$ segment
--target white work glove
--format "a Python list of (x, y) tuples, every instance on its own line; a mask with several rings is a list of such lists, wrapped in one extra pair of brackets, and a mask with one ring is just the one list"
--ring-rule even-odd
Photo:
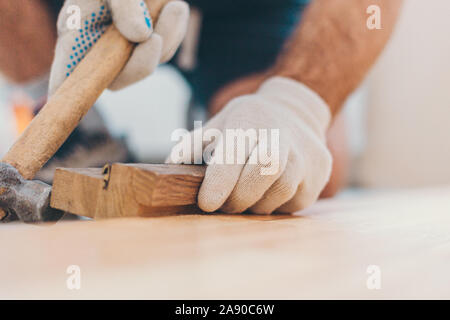
[[(221, 211), (228, 213), (240, 213), (248, 210), (253, 213), (266, 214), (277, 212), (291, 213), (306, 208), (316, 201), (329, 179), (332, 166), (332, 157), (326, 145), (325, 134), (331, 119), (330, 111), (326, 103), (314, 92), (303, 84), (291, 79), (280, 77), (273, 77), (265, 82), (255, 94), (238, 97), (232, 101), (203, 127), (184, 136), (181, 142), (174, 147), (167, 161), (171, 163), (198, 163), (198, 155), (208, 164), (205, 177), (200, 189), (198, 199), (199, 207), (206, 212)], [(252, 129), (263, 134), (250, 139), (241, 162), (235, 153), (239, 149), (238, 140), (228, 138), (226, 129)], [(217, 129), (223, 134), (221, 138), (210, 139), (218, 136), (212, 129)], [(276, 133), (279, 129), (279, 139), (271, 138), (271, 132)], [(261, 154), (272, 155), (272, 159), (265, 157)], [(226, 161), (227, 156), (234, 164)], [(198, 137), (204, 141), (198, 143)], [(265, 135), (262, 130), (268, 130)]]
[[(53, 65), (51, 71), (49, 90), (49, 95), (53, 94), (56, 90), (69, 75), (106, 30), (112, 21), (125, 38), (132, 42), (138, 43), (127, 64), (108, 89), (114, 90), (121, 89), (142, 79), (153, 73), (158, 64), (166, 62), (172, 58), (183, 39), (187, 29), (189, 14), (189, 6), (183, 1), (172, 1), (165, 5), (159, 17), (157, 24), (153, 26), (148, 8), (143, 0), (66, 0), (58, 19), (58, 37)], [(73, 29), (73, 23), (77, 16), (73, 8), (79, 8), (81, 17), (81, 29)]]

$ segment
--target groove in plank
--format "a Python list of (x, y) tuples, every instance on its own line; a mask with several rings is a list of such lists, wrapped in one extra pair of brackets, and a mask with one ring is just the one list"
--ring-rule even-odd
[(188, 213), (201, 212), (196, 206), (198, 192), (206, 169), (202, 166), (176, 165), (120, 164), (113, 164), (110, 170), (109, 182), (106, 188), (102, 169), (72, 169), (60, 168), (56, 170), (51, 201), (51, 206), (71, 213), (93, 218), (104, 218), (134, 216), (156, 216), (180, 213)]

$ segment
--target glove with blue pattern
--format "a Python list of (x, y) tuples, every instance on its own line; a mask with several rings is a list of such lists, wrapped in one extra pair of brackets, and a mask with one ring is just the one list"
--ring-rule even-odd
[(55, 52), (55, 56), (50, 75), (49, 95), (53, 94), (62, 83), (73, 71), (106, 30), (110, 24), (114, 23), (123, 36), (132, 42), (138, 43), (126, 66), (110, 86), (110, 90), (118, 90), (134, 83), (152, 74), (158, 64), (170, 60), (183, 40), (187, 28), (189, 16), (189, 6), (183, 1), (172, 1), (165, 5), (161, 12), (157, 24), (153, 25), (147, 5), (143, 0), (66, 0), (58, 19), (58, 39)]

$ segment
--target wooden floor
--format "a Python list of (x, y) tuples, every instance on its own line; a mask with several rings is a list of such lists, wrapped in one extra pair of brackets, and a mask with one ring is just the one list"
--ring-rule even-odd
[[(208, 215), (188, 215), (172, 217), (65, 222), (43, 227), (20, 225), (0, 225), (1, 259), (0, 298), (191, 298), (446, 298), (450, 298), (450, 188), (378, 194), (355, 194), (321, 202), (300, 215), (260, 217)], [(67, 269), (71, 264), (81, 267), (81, 290), (69, 290), (66, 285)], [(372, 265), (378, 266), (381, 273), (381, 290), (370, 290), (367, 286), (368, 275), (367, 268)]]

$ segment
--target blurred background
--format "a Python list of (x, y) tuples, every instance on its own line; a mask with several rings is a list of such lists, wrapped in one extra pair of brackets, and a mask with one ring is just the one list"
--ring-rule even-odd
[[(153, 76), (119, 92), (106, 91), (100, 98), (97, 104), (98, 110), (106, 121), (106, 125), (114, 136), (125, 139), (134, 155), (142, 162), (163, 160), (170, 150), (172, 145), (170, 137), (174, 129), (186, 127), (187, 110), (190, 98), (190, 91), (189, 86), (173, 67), (167, 66), (161, 66)], [(17, 136), (18, 126), (17, 119), (11, 106), (11, 100), (21, 100), (20, 94), (11, 89), (4, 80), (0, 79), (0, 137), (0, 153), (4, 154)]]
[[(347, 133), (351, 148), (351, 167), (350, 178), (353, 186), (376, 188), (417, 187), (437, 185), (450, 183), (450, 71), (450, 20), (448, 16), (450, 9), (450, 0), (406, 0), (401, 17), (391, 41), (362, 86), (350, 98), (344, 111), (347, 122)], [(162, 66), (154, 76), (120, 92), (105, 92), (99, 100), (98, 107), (113, 135), (124, 138), (128, 143), (137, 160), (141, 162), (161, 162), (172, 147), (170, 136), (174, 129), (186, 126), (186, 118), (190, 95), (189, 85), (176, 70), (169, 66)], [(14, 91), (4, 80), (0, 79), (0, 154), (4, 154), (16, 137), (20, 123), (16, 122), (18, 110), (11, 109), (11, 100), (20, 101), (20, 93)]]

